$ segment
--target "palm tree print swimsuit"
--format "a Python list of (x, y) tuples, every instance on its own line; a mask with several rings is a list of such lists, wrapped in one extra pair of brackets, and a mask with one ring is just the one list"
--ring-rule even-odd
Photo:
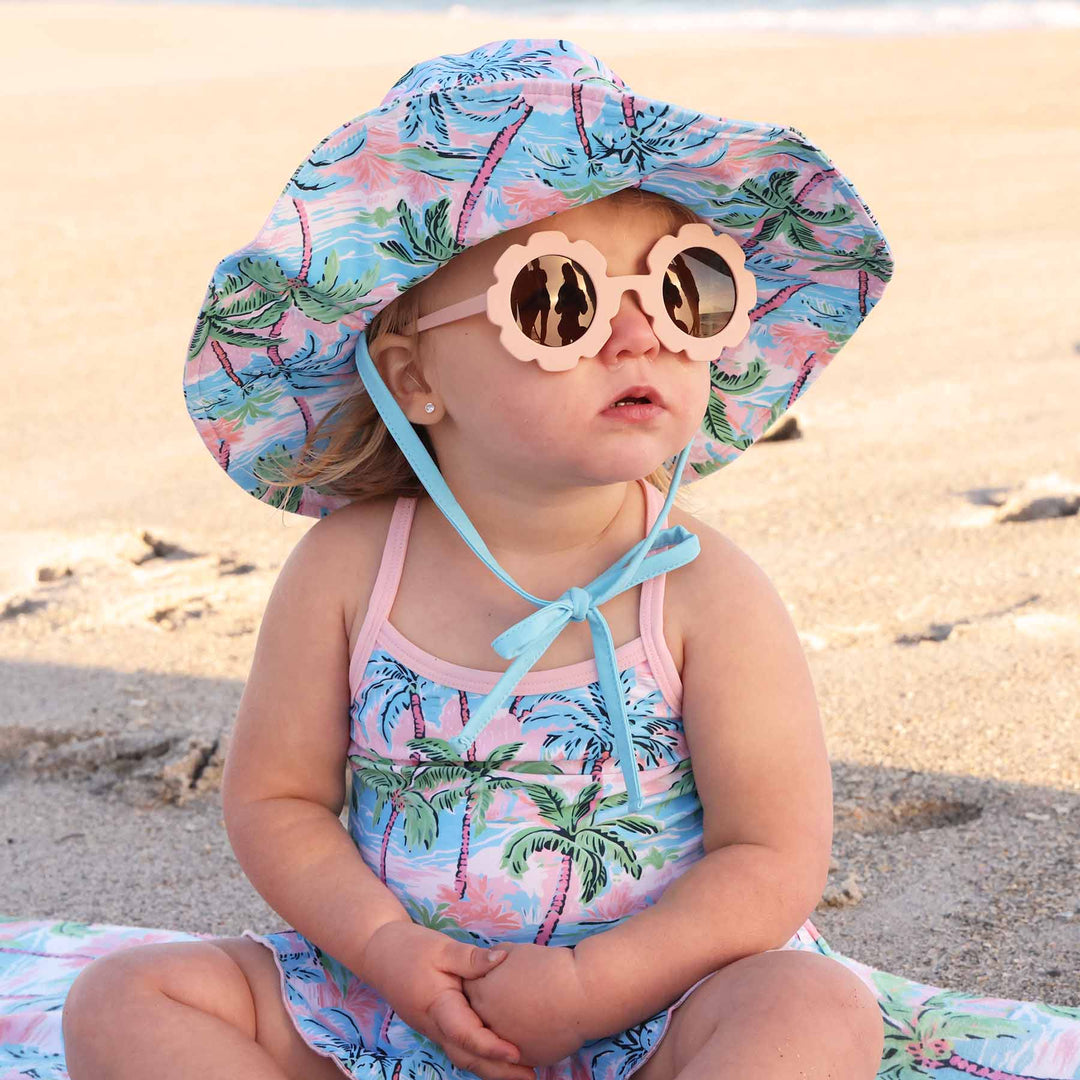
[[(567, 946), (621, 922), (658, 899), (666, 886), (703, 856), (702, 816), (681, 722), (681, 678), (663, 637), (664, 574), (641, 584), (638, 637), (616, 649), (616, 657), (639, 770), (644, 809), (631, 815), (594, 660), (525, 674), (512, 697), (462, 757), (448, 744), (501, 674), (450, 664), (415, 646), (388, 621), (402, 572), (416, 501), (402, 496), (395, 506), (371, 600), (351, 662), (349, 832), (366, 863), (399, 899), (413, 920), (480, 947), (508, 941)], [(1073, 1011), (996, 999), (992, 1002), (885, 973), (833, 952), (809, 919), (783, 947), (816, 951), (854, 968), (877, 993), (886, 1021), (886, 1054), (879, 1077), (911, 1078), (944, 1066), (938, 1080), (951, 1075), (1069, 1077), (1038, 1057), (1056, 1058), (1052, 1034), (1073, 1028)], [(298, 1031), (312, 1049), (335, 1060), (346, 1076), (374, 1080), (475, 1080), (453, 1065), (440, 1046), (403, 1023), (383, 997), (294, 928), (263, 935), (245, 928), (243, 934), (274, 951), (284, 1001)], [(538, 1080), (624, 1080), (652, 1054), (676, 1008), (704, 979), (668, 1007), (627, 1030), (593, 1041), (554, 1065), (536, 1068)], [(663, 494), (642, 480), (650, 530), (663, 504)], [(1016, 1073), (1006, 1066), (1024, 1058)]]
[[(464, 727), (472, 705), (494, 686), (500, 673), (467, 668), (438, 659), (406, 639), (387, 619), (400, 581), (416, 499), (397, 499), (375, 587), (350, 666), (352, 783), (347, 826), (366, 863), (394, 893), (416, 921), (481, 947), (503, 941), (569, 946), (626, 918), (657, 900), (667, 884), (702, 856), (702, 808), (695, 789), (681, 723), (681, 680), (662, 634), (663, 574), (641, 584), (640, 636), (615, 651), (637, 753), (644, 808), (632, 816), (616, 804), (626, 788), (614, 757), (614, 740), (600, 690), (595, 660), (525, 674), (509, 702), (462, 757), (445, 741)], [(286, 1002), (300, 1033), (316, 1050), (333, 1055), (350, 1075), (391, 1080), (400, 1077), (472, 1077), (455, 1068), (438, 1045), (410, 1029), (375, 991), (295, 929), (265, 936), (243, 931), (276, 952)], [(621, 1080), (643, 1061), (667, 1025), (667, 1008), (630, 1030), (586, 1044), (573, 1057), (537, 1071), (542, 1080), (588, 1077)], [(659, 490), (643, 480), (650, 529), (664, 501)]]

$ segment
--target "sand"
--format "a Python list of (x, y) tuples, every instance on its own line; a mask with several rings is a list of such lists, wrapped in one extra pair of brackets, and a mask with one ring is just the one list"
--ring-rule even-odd
[(637, 91), (724, 115), (793, 124), (828, 151), (876, 213), (896, 255), (897, 273), (880, 306), (793, 413), (801, 438), (758, 443), (739, 463), (691, 487), (693, 509), (758, 560), (788, 603), (812, 668), (835, 770), (835, 867), (815, 921), (837, 951), (916, 979), (983, 993), (1080, 1005), (1080, 516), (1080, 343), (1074, 195), (1080, 188), (1080, 113), (1074, 77), (1080, 30), (876, 38), (617, 32), (532, 22), (247, 8), (18, 3), (0, 9), (0, 77), (5, 253), (0, 455), (10, 470), (0, 533), (0, 913), (234, 934), (282, 925), (235, 864), (220, 818), (220, 769), (263, 606), (282, 560), (312, 522), (273, 511), (239, 492), (202, 447), (184, 409), (179, 384), (187, 339), (214, 263), (252, 238), (292, 169), (327, 130), (373, 105), (414, 60), (508, 36), (567, 36), (605, 58)]

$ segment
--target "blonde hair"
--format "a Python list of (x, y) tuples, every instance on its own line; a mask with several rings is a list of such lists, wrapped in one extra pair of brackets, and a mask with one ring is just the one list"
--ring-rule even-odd
[[(309, 485), (324, 493), (358, 502), (390, 494), (409, 497), (423, 495), (426, 490), (387, 427), (362, 382), (355, 391), (334, 405), (308, 435), (292, 463), (277, 462), (274, 480), (258, 477), (270, 487), (290, 487), (281, 504), (287, 505), (297, 485)], [(395, 333), (417, 340), (415, 328), (425, 279), (393, 299), (375, 315), (365, 332), (370, 347), (383, 336)], [(659, 193), (639, 188), (626, 188), (604, 198), (636, 210), (650, 210), (665, 215), (670, 229), (703, 220), (688, 208)], [(644, 478), (666, 495), (671, 485), (671, 470), (662, 465)], [(412, 425), (437, 466), (437, 458), (425, 425)], [(689, 510), (681, 487), (673, 502), (680, 510)], [(314, 444), (325, 437), (327, 446), (316, 450)]]

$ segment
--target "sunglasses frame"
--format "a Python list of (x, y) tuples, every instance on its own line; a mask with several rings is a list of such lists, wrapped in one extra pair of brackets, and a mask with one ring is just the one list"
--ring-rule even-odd
[[(504, 250), (493, 266), (494, 283), (484, 292), (420, 317), (415, 328), (420, 332), (484, 312), (500, 330), (500, 343), (507, 352), (523, 362), (534, 360), (545, 371), (571, 370), (582, 358), (598, 354), (609, 335), (611, 323), (627, 290), (635, 291), (658, 339), (672, 354), (681, 352), (694, 361), (714, 361), (723, 347), (739, 344), (749, 331), (749, 312), (756, 303), (757, 291), (755, 276), (745, 268), (745, 255), (735, 239), (702, 223), (687, 223), (675, 233), (661, 237), (646, 255), (647, 274), (608, 276), (606, 259), (596, 247), (586, 240), (570, 241), (560, 230), (535, 231), (524, 244), (514, 244)], [(595, 292), (595, 309), (592, 321), (581, 337), (565, 346), (546, 346), (525, 335), (514, 317), (510, 300), (511, 289), (518, 274), (532, 259), (551, 255), (561, 256), (579, 264), (591, 278)], [(668, 266), (678, 253), (697, 246), (719, 253), (731, 270), (735, 291), (735, 306), (730, 319), (721, 331), (705, 339), (682, 332), (668, 313), (663, 300), (663, 281)]]

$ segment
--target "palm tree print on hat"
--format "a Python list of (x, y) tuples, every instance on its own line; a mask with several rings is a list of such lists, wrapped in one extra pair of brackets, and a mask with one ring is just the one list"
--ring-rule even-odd
[[(240, 379), (229, 359), (226, 346), (244, 349), (265, 348), (268, 360), (289, 382), (296, 369), (291, 358), (288, 362), (280, 356), (283, 324), (294, 307), (311, 320), (330, 325), (375, 302), (366, 298), (379, 278), (378, 266), (370, 266), (361, 278), (339, 282), (339, 261), (336, 249), (329, 250), (318, 281), (307, 282), (312, 259), (311, 237), (304, 202), (293, 197), (302, 238), (302, 262), (295, 276), (289, 277), (275, 258), (242, 257), (217, 289), (210, 284), (188, 348), (189, 361), (200, 353), (209, 340), (211, 350), (229, 379), (241, 390), (240, 403), (230, 411), (205, 407), (201, 412), (212, 419), (235, 420), (244, 409), (248, 385), (263, 374), (256, 368), (246, 383)], [(294, 393), (293, 400), (303, 420), (305, 436), (312, 430), (311, 412), (302, 396)], [(267, 399), (253, 418), (271, 415), (279, 393)], [(316, 365), (320, 381), (326, 381), (325, 357)], [(315, 351), (309, 346), (297, 359), (309, 359)], [(267, 337), (251, 332), (270, 327)]]
[[(257, 496), (271, 506), (293, 513), (299, 513), (303, 495), (299, 488), (272, 487), (268, 482), (259, 482), (253, 490)], [(253, 470), (259, 476), (280, 476), (282, 467), (291, 463), (293, 459), (287, 448), (282, 444), (267, 453), (260, 455), (254, 463)]]
[(868, 313), (866, 306), (870, 274), (885, 282), (891, 273), (892, 263), (891, 257), (884, 249), (884, 245), (871, 237), (864, 237), (856, 249), (837, 259), (835, 255), (827, 260), (813, 263), (815, 267), (828, 272), (837, 272), (856, 271), (858, 276), (858, 295), (860, 315), (864, 316)]
[[(795, 194), (792, 189), (799, 174), (795, 170), (779, 169), (771, 172), (765, 182), (753, 177), (746, 179), (724, 203), (715, 203), (721, 211), (716, 218), (717, 224), (725, 228), (742, 229), (755, 224), (753, 231), (741, 244), (747, 258), (763, 245), (780, 237), (787, 239), (794, 248), (817, 252), (831, 251), (816, 240), (811, 226), (833, 227), (853, 221), (853, 215), (847, 207), (837, 204), (826, 210), (813, 209), (803, 205), (801, 199), (828, 174), (820, 170)], [(752, 208), (748, 211), (737, 208), (739, 204)]]
[[(188, 348), (188, 359), (194, 359), (209, 339), (217, 344), (248, 348), (281, 344), (287, 340), (280, 337), (283, 320), (293, 306), (314, 321), (331, 324), (375, 302), (365, 299), (378, 279), (380, 269), (373, 265), (358, 279), (339, 282), (339, 261), (336, 249), (329, 249), (320, 277), (314, 283), (306, 280), (312, 257), (310, 234), (302, 201), (294, 199), (303, 238), (302, 265), (295, 276), (289, 277), (276, 259), (245, 257), (236, 262), (236, 273), (228, 273), (220, 287), (209, 287)], [(242, 385), (223, 353), (215, 349), (229, 378), (238, 386)], [(269, 339), (249, 332), (271, 326)]]
[[(442, 148), (430, 151), (435, 170), (441, 170), (452, 164), (454, 158), (475, 162), (479, 158), (475, 150), (463, 151), (448, 150), (450, 120), (454, 120), (453, 127), (458, 130), (469, 123), (487, 125), (507, 118), (522, 105), (522, 100), (517, 90), (493, 92), (485, 96), (481, 105), (475, 104), (470, 109), (464, 106), (445, 90), (437, 89), (424, 95), (406, 99), (403, 106), (402, 131), (410, 141), (419, 142), (423, 137)], [(415, 162), (410, 154), (410, 165)]]
[(237, 295), (254, 283), (230, 272), (218, 286), (210, 284), (198, 315), (193, 333), (189, 343), (187, 356), (190, 361), (202, 350), (208, 339), (212, 342), (212, 348), (227, 377), (238, 387), (244, 386), (231, 364), (223, 346), (228, 345), (245, 348), (259, 348), (265, 344), (265, 338), (249, 331), (272, 324), (287, 310), (288, 302), (265, 291), (258, 290), (245, 296)]
[(570, 885), (572, 868), (577, 867), (581, 882), (580, 897), (583, 903), (589, 902), (609, 881), (605, 863), (611, 860), (636, 879), (641, 876), (642, 868), (634, 851), (617, 832), (622, 829), (633, 835), (650, 835), (661, 830), (660, 823), (644, 815), (628, 814), (606, 822), (596, 822), (596, 815), (626, 802), (627, 792), (595, 800), (601, 784), (589, 783), (571, 803), (563, 792), (553, 786), (532, 783), (523, 785), (540, 818), (549, 826), (530, 826), (514, 834), (504, 850), (501, 865), (518, 879), (527, 871), (529, 857), (544, 849), (562, 856), (558, 878), (548, 911), (534, 938), (534, 944), (546, 945), (553, 935), (565, 905)]
[[(538, 170), (531, 175), (562, 197), (550, 208), (552, 213), (611, 195), (627, 186), (625, 175), (611, 166), (612, 149), (600, 143), (594, 145), (585, 122), (582, 91), (584, 83), (592, 81), (607, 82), (597, 77), (585, 77), (571, 85), (571, 103), (580, 151), (570, 142), (560, 146), (527, 140), (523, 144), (524, 150), (536, 164)], [(538, 200), (536, 192), (514, 186), (504, 190), (507, 196), (520, 190), (522, 199)]]
[(415, 221), (407, 202), (403, 199), (398, 201), (396, 210), (401, 228), (405, 236), (404, 242), (399, 240), (380, 241), (377, 245), (377, 250), (412, 266), (440, 266), (464, 249), (456, 240), (450, 229), (449, 218), (450, 199), (444, 197), (425, 209), (422, 223)]
[[(540, 78), (550, 71), (552, 52), (549, 48), (522, 50), (510, 41), (504, 41), (494, 49), (482, 46), (461, 54), (449, 55), (440, 59), (440, 86), (451, 85), (494, 83), (525, 78)], [(384, 100), (388, 102), (420, 88), (415, 84), (417, 71), (427, 67), (427, 63), (414, 65), (395, 82)], [(431, 76), (424, 70), (420, 77), (420, 85), (427, 83)], [(593, 58), (596, 66), (601, 67), (601, 62)]]
[(498, 132), (482, 162), (478, 171), (464, 198), (455, 234), (455, 242), (463, 246), (470, 220), (484, 189), (490, 182), (495, 169), (507, 152), (516, 133), (528, 119), (534, 107), (523, 102), (524, 107), (520, 116), (511, 123)]
[[(612, 134), (610, 141), (605, 141), (599, 133), (596, 138), (599, 149), (592, 155), (599, 159), (615, 158), (621, 166), (628, 166), (641, 173), (654, 172), (670, 161), (683, 158), (688, 152), (709, 145), (712, 137), (704, 132), (696, 138), (687, 134), (702, 118), (697, 114), (690, 114), (680, 121), (670, 120), (671, 106), (650, 104), (645, 110), (635, 111), (634, 95), (624, 94), (622, 100), (623, 127)], [(700, 163), (699, 167), (708, 167), (723, 157), (726, 149), (720, 144), (713, 158)]]
[[(738, 439), (734, 429), (727, 416), (726, 396), (750, 395), (763, 384), (768, 374), (768, 366), (759, 358), (755, 357), (744, 371), (730, 372), (720, 370), (716, 364), (710, 365), (710, 380), (711, 388), (702, 425), (711, 438), (742, 451), (754, 440), (749, 437)], [(711, 466), (705, 465), (706, 470), (711, 471)], [(694, 469), (698, 468), (697, 463), (692, 463)]]

